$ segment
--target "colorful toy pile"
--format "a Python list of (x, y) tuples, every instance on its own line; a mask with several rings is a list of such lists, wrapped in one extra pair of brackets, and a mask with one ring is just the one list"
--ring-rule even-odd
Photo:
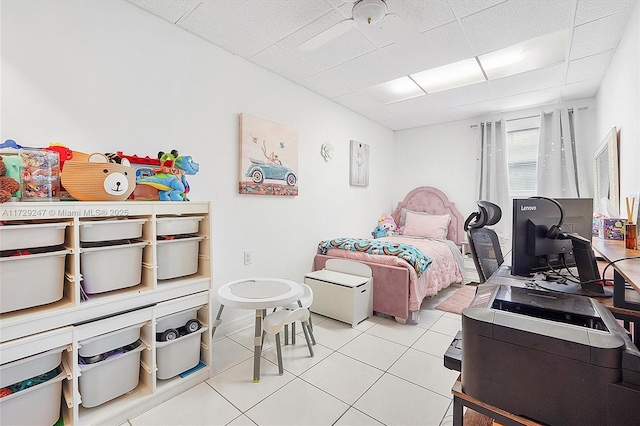
[[(121, 152), (87, 154), (69, 149), (57, 143), (52, 143), (48, 148), (24, 148), (12, 140), (8, 140), (0, 146), (0, 203), (19, 199), (23, 201), (50, 201), (72, 199), (83, 201), (122, 201), (127, 199), (171, 201), (188, 201), (189, 185), (185, 176), (198, 174), (199, 164), (193, 161), (192, 156), (181, 156), (176, 149), (169, 153), (159, 152), (157, 158), (130, 156), (125, 155)], [(13, 171), (8, 168), (17, 164), (20, 171), (13, 177)], [(10, 161), (3, 162), (3, 156)]]

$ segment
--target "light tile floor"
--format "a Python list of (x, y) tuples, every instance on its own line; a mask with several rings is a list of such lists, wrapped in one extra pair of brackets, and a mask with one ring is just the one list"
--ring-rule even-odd
[(461, 316), (432, 309), (460, 287), (455, 284), (435, 297), (426, 299), (423, 304), (417, 325), (402, 325), (391, 319), (375, 316), (359, 324), (355, 329), (346, 324), (314, 314), (312, 318), (317, 344), (314, 348), (315, 356), (310, 358), (302, 333), (297, 338), (295, 346), (283, 346), (284, 375), (279, 377), (274, 339), (267, 339), (263, 351), (261, 382), (252, 383), (253, 355), (253, 327), (225, 336), (217, 336), (213, 343), (213, 378), (128, 421), (130, 425), (424, 425), (452, 425), (452, 405), (451, 388), (459, 373), (443, 367), (443, 354), (461, 325)]

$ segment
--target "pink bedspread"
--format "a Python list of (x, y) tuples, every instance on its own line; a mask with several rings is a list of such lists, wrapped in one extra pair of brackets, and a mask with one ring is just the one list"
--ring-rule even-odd
[(397, 257), (380, 255), (337, 249), (329, 249), (326, 254), (330, 256), (377, 263), (406, 268), (409, 272), (410, 281), (409, 300), (409, 311), (419, 311), (423, 298), (434, 295), (451, 284), (462, 281), (463, 277), (456, 259), (448, 244), (441, 241), (426, 239), (418, 239), (400, 236), (383, 237), (382, 240), (408, 244), (420, 249), (426, 256), (430, 257), (433, 261), (424, 274), (418, 277), (413, 267), (406, 261)]

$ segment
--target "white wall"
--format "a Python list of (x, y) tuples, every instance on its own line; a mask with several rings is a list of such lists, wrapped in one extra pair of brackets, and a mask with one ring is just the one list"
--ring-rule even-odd
[[(593, 99), (584, 99), (518, 111), (513, 111), (499, 115), (416, 128), (396, 132), (395, 141), (395, 158), (394, 171), (397, 182), (394, 192), (394, 199), (402, 199), (403, 195), (416, 186), (427, 185), (441, 189), (457, 207), (465, 218), (472, 212), (477, 210), (476, 165), (479, 136), (477, 124), (485, 120), (502, 118), (508, 120), (539, 115), (542, 112), (549, 112), (558, 107), (578, 109), (580, 127), (577, 131), (576, 140), (578, 154), (584, 165), (579, 179), (592, 183), (592, 155), (600, 141), (594, 134), (596, 111)], [(592, 196), (593, 185), (589, 183), (586, 187), (590, 191), (583, 196)]]
[[(392, 198), (393, 181), (387, 178), (393, 167), (393, 132), (320, 96), (245, 61), (122, 1), (1, 1), (1, 140), (12, 139), (23, 145), (43, 147), (55, 141), (82, 152), (111, 152), (155, 156), (159, 150), (177, 149), (200, 163), (200, 174), (189, 178), (192, 200), (210, 200), (213, 216), (212, 226), (213, 282), (215, 288), (229, 281), (249, 276), (277, 276), (300, 280), (309, 269), (320, 239), (342, 236), (368, 236), (380, 215), (398, 201)], [(296, 127), (299, 132), (299, 196), (294, 198), (238, 195), (239, 112), (250, 114)], [(353, 139), (370, 144), (371, 163), (369, 188), (349, 186), (349, 141)], [(321, 144), (328, 141), (336, 146), (334, 159), (326, 164), (320, 154)], [(243, 250), (253, 251), (253, 265), (243, 266)], [(226, 320), (248, 315), (246, 311), (225, 313)]]
[(596, 96), (598, 107), (597, 133), (601, 142), (615, 125), (619, 133), (621, 215), (625, 217), (626, 207), (623, 199), (632, 192), (640, 191), (640, 69), (639, 65), (640, 51), (640, 4), (636, 4), (622, 38)]

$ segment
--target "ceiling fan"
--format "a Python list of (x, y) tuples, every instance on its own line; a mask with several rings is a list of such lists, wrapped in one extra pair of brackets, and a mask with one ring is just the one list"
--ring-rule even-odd
[(341, 21), (329, 28), (312, 37), (299, 45), (299, 49), (305, 51), (313, 50), (337, 38), (358, 26), (365, 28), (368, 26), (377, 26), (385, 31), (388, 30), (392, 38), (399, 40), (406, 34), (407, 25), (396, 25), (400, 20), (393, 20), (398, 15), (387, 13), (387, 6), (384, 0), (359, 0), (355, 2), (352, 11), (352, 18)]

